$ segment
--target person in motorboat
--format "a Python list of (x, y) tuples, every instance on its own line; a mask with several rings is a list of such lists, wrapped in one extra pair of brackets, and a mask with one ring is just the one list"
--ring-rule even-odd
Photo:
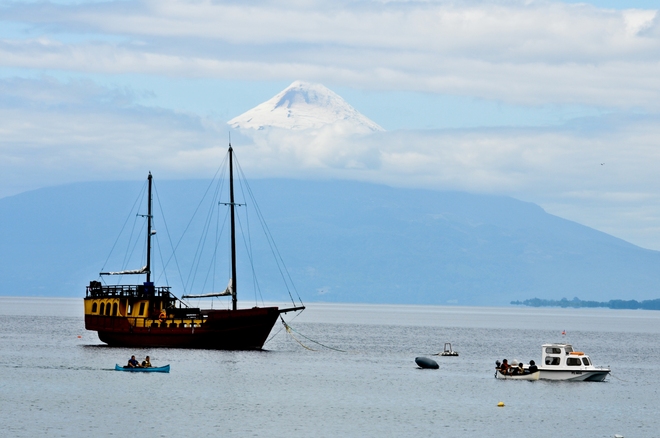
[(150, 357), (148, 356), (147, 355), (145, 359), (142, 363), (141, 366), (144, 368), (148, 368), (152, 367), (151, 363), (150, 362)]
[(499, 368), (499, 371), (503, 374), (508, 374), (510, 369), (510, 365), (508, 363), (507, 359), (503, 359), (502, 363)]
[(529, 369), (528, 367), (529, 373), (534, 373), (538, 371), (538, 367), (535, 365), (535, 361), (534, 360), (530, 360), (529, 363)]
[(524, 364), (521, 362), (520, 362), (517, 367), (513, 368), (512, 373), (514, 375), (520, 375), (524, 374)]
[(132, 368), (137, 368), (141, 367), (140, 363), (135, 359), (135, 355), (132, 355), (128, 362), (127, 367)]

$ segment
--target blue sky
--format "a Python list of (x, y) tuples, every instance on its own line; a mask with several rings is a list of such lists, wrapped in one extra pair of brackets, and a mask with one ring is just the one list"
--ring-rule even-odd
[(564, 3), (575, 4), (581, 4), (579, 3), (590, 4), (602, 8), (610, 8), (619, 10), (624, 9), (638, 8), (643, 9), (658, 9), (658, 2), (654, 0), (596, 0), (588, 1), (568, 0), (564, 0)]
[[(505, 194), (540, 204), (547, 210), (649, 248), (660, 249), (660, 183), (655, 175), (660, 159), (660, 19), (658, 1), (437, 0), (433, 1), (230, 1), (145, 0), (2, 2), (0, 15), (0, 197), (41, 186), (93, 179), (141, 179), (147, 166), (171, 179), (207, 176), (229, 133), (225, 122), (275, 95), (296, 79), (322, 83), (388, 131), (373, 138), (295, 137), (262, 137), (231, 133), (257, 152), (260, 160), (244, 161), (254, 176), (345, 178), (425, 188)], [(327, 157), (357, 155), (350, 166)], [(296, 156), (285, 155), (286, 143)]]

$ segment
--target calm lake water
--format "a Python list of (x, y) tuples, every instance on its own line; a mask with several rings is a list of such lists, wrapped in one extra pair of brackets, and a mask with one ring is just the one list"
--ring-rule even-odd
[[(599, 309), (556, 309), (308, 304), (308, 309), (295, 319), (288, 318), (298, 340), (313, 350), (304, 348), (277, 323), (264, 352), (235, 352), (164, 349), (126, 349), (103, 347), (94, 332), (85, 332), (81, 299), (0, 298), (0, 425), (4, 436), (118, 436), (175, 437), (188, 436), (322, 437), (351, 436), (403, 437), (408, 436), (467, 437), (505, 436), (530, 437), (578, 436), (583, 437), (655, 437), (659, 435), (660, 312)], [(540, 360), (542, 342), (563, 341), (590, 355), (596, 365), (611, 365), (613, 372), (606, 382), (499, 381), (493, 378), (495, 359)], [(149, 354), (154, 365), (172, 364), (170, 374), (114, 372), (115, 363), (124, 364), (132, 353), (140, 359)], [(431, 356), (441, 365), (439, 370), (420, 370), (414, 363), (415, 356)], [(432, 356), (443, 349), (444, 342), (451, 342), (459, 357)], [(342, 351), (327, 349), (306, 338)]]

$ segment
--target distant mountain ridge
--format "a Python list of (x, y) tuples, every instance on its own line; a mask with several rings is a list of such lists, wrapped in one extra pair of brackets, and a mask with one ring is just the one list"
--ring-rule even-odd
[(237, 129), (252, 129), (261, 130), (271, 127), (295, 130), (317, 129), (327, 125), (341, 123), (356, 131), (370, 132), (383, 131), (383, 128), (360, 113), (338, 95), (324, 86), (301, 81), (296, 81), (288, 87), (270, 99), (248, 111), (230, 120), (227, 124)]
[[(586, 300), (606, 301), (614, 299), (652, 300), (660, 297), (660, 252), (643, 249), (622, 240), (546, 213), (539, 206), (507, 197), (397, 188), (349, 181), (306, 181), (268, 179), (251, 181), (251, 187), (303, 301), (428, 304), (502, 305), (531, 296), (557, 300), (564, 296), (579, 296)], [(90, 182), (41, 189), (0, 199), (0, 295), (39, 296), (83, 296), (88, 281), (97, 279), (142, 182)], [(171, 237), (176, 241), (196, 206), (198, 193), (203, 193), (209, 181), (156, 181), (157, 203), (164, 205)], [(283, 302), (289, 298), (275, 282), (263, 281), (263, 299)], [(195, 246), (182, 243), (176, 256), (181, 264), (193, 258)], [(182, 295), (178, 274), (166, 273), (175, 294)], [(169, 236), (158, 222), (158, 235), (162, 240)], [(255, 254), (270, 252), (268, 246), (257, 246)], [(266, 277), (278, 277), (280, 272), (265, 272)], [(158, 282), (166, 281), (160, 272)], [(120, 266), (106, 266), (112, 271)]]
[(606, 302), (592, 301), (583, 301), (576, 297), (571, 300), (564, 298), (560, 300), (542, 300), (537, 298), (520, 301), (512, 301), (511, 304), (516, 305), (522, 305), (534, 307), (589, 308), (601, 307), (615, 309), (633, 309), (656, 310), (660, 310), (660, 299), (646, 300), (640, 302), (636, 300), (611, 300)]

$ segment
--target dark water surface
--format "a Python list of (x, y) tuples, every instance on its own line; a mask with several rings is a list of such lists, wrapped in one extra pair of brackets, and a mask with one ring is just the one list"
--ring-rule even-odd
[[(314, 351), (302, 347), (277, 324), (264, 352), (236, 352), (159, 349), (124, 349), (104, 347), (93, 332), (84, 331), (81, 299), (4, 298), (0, 298), (0, 426), (4, 436), (165, 436), (233, 436), (304, 437), (367, 436), (390, 437), (415, 436), (477, 437), (496, 436), (539, 437), (573, 436), (586, 437), (659, 437), (660, 312), (599, 309), (555, 309), (311, 304), (305, 312), (291, 322), (296, 338)], [(542, 342), (565, 341), (590, 355), (596, 365), (611, 365), (613, 372), (606, 382), (552, 382), (500, 381), (493, 378), (495, 359), (540, 360)], [(154, 365), (172, 364), (170, 374), (115, 372), (114, 363), (124, 364), (132, 353), (140, 359), (149, 354)], [(439, 370), (418, 370), (413, 359), (422, 355), (432, 357), (441, 365)], [(451, 342), (459, 357), (429, 356), (442, 350), (444, 342)], [(319, 346), (305, 337), (344, 351), (340, 352)]]

